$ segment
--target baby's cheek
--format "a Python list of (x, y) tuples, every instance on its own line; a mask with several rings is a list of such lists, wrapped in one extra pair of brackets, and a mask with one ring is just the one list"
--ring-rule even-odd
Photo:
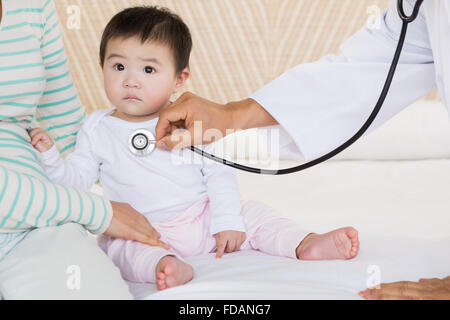
[(113, 105), (116, 105), (119, 100), (120, 102), (119, 95), (120, 89), (115, 86), (114, 82), (110, 81), (105, 81), (105, 92), (108, 98)]
[(166, 104), (169, 101), (170, 97), (170, 93), (168, 92), (166, 87), (160, 85), (156, 85), (158, 86), (147, 87), (144, 92), (147, 103), (149, 103), (154, 108), (156, 108)]

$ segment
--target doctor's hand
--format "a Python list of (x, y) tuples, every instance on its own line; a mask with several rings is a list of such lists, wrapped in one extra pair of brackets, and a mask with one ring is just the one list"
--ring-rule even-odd
[(161, 235), (155, 230), (144, 216), (127, 203), (123, 203), (111, 201), (113, 212), (113, 216), (109, 227), (104, 234), (113, 238), (121, 238), (121, 239), (138, 241), (151, 246), (159, 246), (165, 249), (170, 249), (170, 246), (160, 240)]
[(380, 289), (368, 289), (358, 294), (367, 300), (450, 300), (450, 276), (443, 279), (421, 279), (417, 282), (404, 281), (385, 284), (381, 284)]
[(207, 100), (188, 92), (186, 92), (170, 105), (165, 108), (160, 112), (156, 130), (157, 147), (164, 150), (173, 149), (181, 149), (193, 145), (209, 144), (222, 138), (236, 130), (273, 125), (278, 124), (267, 111), (253, 99), (247, 99), (237, 102), (233, 102), (226, 104), (218, 104)]
[(229, 253), (236, 251), (238, 251), (245, 240), (246, 236), (245, 232), (234, 231), (232, 230), (226, 230), (228, 231), (223, 231), (216, 234), (214, 236), (216, 240), (216, 248), (217, 246), (216, 258), (221, 258), (224, 252)]

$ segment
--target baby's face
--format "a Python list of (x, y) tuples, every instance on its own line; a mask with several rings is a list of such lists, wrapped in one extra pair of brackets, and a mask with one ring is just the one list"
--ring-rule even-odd
[(142, 44), (139, 38), (134, 37), (129, 39), (117, 38), (111, 39), (107, 45), (103, 67), (104, 83), (106, 94), (113, 105), (121, 112), (133, 116), (146, 116), (160, 111), (170, 100), (171, 95), (177, 91), (183, 85), (189, 74), (187, 69), (177, 76), (172, 51), (167, 46), (153, 42), (147, 42)]

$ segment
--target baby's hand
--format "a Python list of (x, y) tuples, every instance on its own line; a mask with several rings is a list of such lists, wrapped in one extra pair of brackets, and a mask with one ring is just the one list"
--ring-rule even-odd
[(241, 232), (237, 231), (227, 230), (228, 231), (223, 231), (216, 234), (214, 236), (216, 240), (217, 251), (216, 254), (216, 258), (221, 258), (224, 252), (230, 253), (239, 250), (241, 245), (245, 240), (246, 236), (245, 232)]
[(51, 148), (53, 147), (54, 143), (52, 139), (43, 129), (39, 128), (35, 128), (30, 130), (29, 135), (31, 139), (31, 143), (35, 149), (42, 153), (43, 152), (47, 151)]

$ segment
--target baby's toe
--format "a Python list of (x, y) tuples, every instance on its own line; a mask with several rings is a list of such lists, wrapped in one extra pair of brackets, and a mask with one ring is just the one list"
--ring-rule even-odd
[(162, 270), (156, 273), (156, 275), (157, 279), (162, 280), (164, 280), (166, 277), (166, 275), (164, 271)]
[(157, 280), (156, 284), (158, 289), (159, 290), (163, 290), (167, 288), (166, 282), (163, 280)]
[(357, 240), (358, 240), (358, 231), (352, 227), (348, 227), (347, 229), (346, 227), (346, 234), (350, 240), (351, 239), (352, 241)]
[(351, 247), (350, 253), (351, 257), (353, 257), (357, 255), (359, 251), (359, 245), (355, 245)]

